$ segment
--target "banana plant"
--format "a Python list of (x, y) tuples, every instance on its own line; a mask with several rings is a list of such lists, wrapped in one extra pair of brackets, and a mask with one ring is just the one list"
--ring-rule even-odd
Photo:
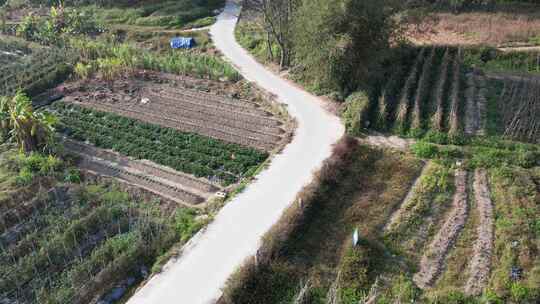
[(54, 132), (54, 127), (58, 120), (51, 114), (34, 111), (30, 100), (25, 94), (18, 92), (8, 103), (9, 129), (10, 127), (9, 136), (15, 139), (21, 151), (27, 153), (35, 151), (39, 149), (47, 149), (53, 140)]

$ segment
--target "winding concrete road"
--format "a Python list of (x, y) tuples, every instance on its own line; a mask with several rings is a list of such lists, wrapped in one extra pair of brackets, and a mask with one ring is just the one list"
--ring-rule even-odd
[(324, 110), (320, 100), (279, 77), (254, 60), (234, 39), (234, 30), (240, 9), (233, 1), (228, 1), (225, 9), (211, 29), (211, 34), (216, 46), (223, 54), (241, 73), (247, 79), (254, 82), (259, 86), (277, 95), (280, 101), (288, 105), (289, 114), (297, 119), (298, 125), (293, 141), (280, 154), (275, 156), (269, 168), (258, 175), (256, 181), (223, 208), (206, 230), (196, 237), (177, 260), (169, 262), (162, 273), (154, 277), (129, 300), (128, 304), (205, 304), (214, 302), (221, 296), (221, 289), (230, 275), (240, 266), (247, 257), (254, 254), (260, 245), (261, 236), (280, 218), (282, 213), (293, 200), (302, 187), (311, 181), (314, 173), (331, 153), (332, 145), (344, 134), (344, 129), (338, 118)]

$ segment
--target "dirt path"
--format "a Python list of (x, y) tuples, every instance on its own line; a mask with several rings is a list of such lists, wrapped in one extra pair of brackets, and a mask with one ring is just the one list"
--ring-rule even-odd
[(520, 47), (501, 47), (497, 49), (504, 52), (523, 52), (540, 51), (540, 46), (524, 46)]
[(296, 119), (298, 125), (294, 138), (281, 154), (274, 157), (268, 169), (258, 175), (256, 181), (224, 207), (205, 231), (199, 235), (178, 259), (170, 261), (164, 268), (163, 272), (155, 276), (128, 301), (129, 304), (166, 304), (170, 303), (203, 304), (215, 302), (221, 295), (221, 290), (227, 279), (243, 262), (246, 258), (256, 253), (263, 235), (280, 217), (283, 211), (288, 207), (302, 187), (311, 181), (314, 173), (321, 165), (323, 160), (330, 156), (333, 144), (344, 134), (344, 128), (338, 118), (324, 110), (324, 105), (320, 99), (300, 89), (266, 69), (239, 46), (234, 37), (234, 30), (240, 10), (234, 1), (230, 0), (217, 22), (210, 30), (217, 49), (236, 67), (244, 77), (277, 96), (279, 101), (285, 103), (291, 116)]
[(394, 135), (388, 136), (373, 134), (375, 135), (370, 135), (364, 138), (360, 138), (358, 139), (360, 143), (368, 145), (373, 146), (384, 148), (390, 148), (405, 151), (416, 141), (413, 139), (405, 139)]
[(456, 191), (454, 195), (452, 209), (447, 216), (443, 225), (429, 245), (420, 262), (419, 268), (419, 272), (414, 275), (413, 279), (418, 286), (423, 289), (429, 288), (440, 274), (447, 253), (451, 246), (458, 236), (465, 224), (468, 214), (467, 189), (467, 179), (468, 173), (461, 169), (456, 171), (455, 181)]
[(465, 293), (471, 295), (479, 295), (487, 283), (490, 272), (491, 260), (493, 245), (493, 205), (490, 196), (486, 171), (482, 169), (475, 170), (474, 191), (474, 195), (477, 205), (479, 217), (479, 224), (477, 228), (477, 239), (474, 245), (474, 252), (469, 271), (470, 276), (465, 286)]

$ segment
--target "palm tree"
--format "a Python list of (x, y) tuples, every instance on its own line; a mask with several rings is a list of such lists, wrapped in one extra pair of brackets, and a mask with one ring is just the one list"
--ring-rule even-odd
[(11, 100), (8, 105), (9, 111), (9, 124), (11, 137), (16, 139), (17, 143), (19, 146), (20, 150), (28, 153), (40, 149), (46, 149), (51, 142), (54, 134), (54, 127), (57, 121), (56, 117), (46, 113), (39, 112), (39, 113), (34, 112), (30, 99), (25, 94), (18, 92)]

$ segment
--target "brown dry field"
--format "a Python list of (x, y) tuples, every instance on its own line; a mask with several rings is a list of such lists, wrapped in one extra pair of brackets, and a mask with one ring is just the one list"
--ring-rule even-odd
[(470, 45), (485, 44), (494, 46), (511, 45), (526, 45), (531, 44), (531, 38), (540, 42), (540, 6), (536, 6), (528, 9), (512, 10), (505, 10), (497, 12), (468, 12), (457, 14), (446, 12), (435, 13), (431, 18), (429, 18), (418, 28), (412, 26), (408, 29), (407, 34), (412, 42), (419, 44), (449, 44)]

